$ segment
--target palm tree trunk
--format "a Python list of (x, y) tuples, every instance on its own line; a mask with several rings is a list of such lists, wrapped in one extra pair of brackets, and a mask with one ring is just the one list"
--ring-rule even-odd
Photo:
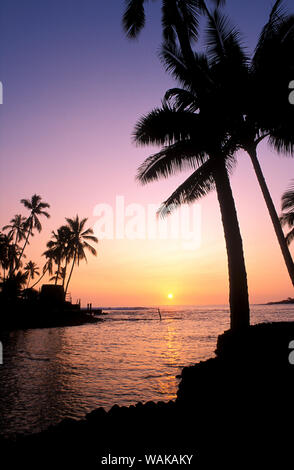
[(59, 257), (58, 263), (56, 277), (55, 281), (55, 285), (57, 285), (57, 281), (58, 281), (60, 266), (61, 260)]
[(274, 228), (284, 259), (291, 281), (294, 287), (294, 263), (287, 244), (277, 213), (270, 194), (260, 165), (257, 156), (256, 146), (246, 149), (246, 150), (250, 157), (262, 192), (273, 224)]
[(31, 289), (35, 287), (33, 286), (36, 286), (44, 276), (46, 274), (47, 270), (39, 277), (39, 278), (31, 287)]
[(21, 259), (23, 255), (25, 249), (27, 245), (29, 237), (31, 233), (32, 228), (32, 224), (31, 222), (30, 226), (25, 242), (19, 257), (14, 268), (10, 274), (10, 275), (14, 273), (17, 268), (18, 270), (20, 263)]
[(68, 261), (67, 257), (66, 260), (64, 268), (64, 274), (63, 278), (62, 287), (64, 287), (66, 277), (66, 273)]
[(220, 158), (216, 163), (213, 176), (215, 181), (223, 226), (228, 260), (229, 282), (229, 298), (231, 317), (230, 315), (231, 330), (234, 331), (248, 327), (250, 323), (250, 314), (248, 292), (247, 277), (243, 249), (243, 245), (234, 200), (229, 179), (225, 165)]
[(71, 268), (71, 269), (67, 282), (64, 296), (66, 297), (67, 292), (69, 284), (72, 274), (76, 259), (76, 254), (77, 254), (75, 250), (73, 261)]

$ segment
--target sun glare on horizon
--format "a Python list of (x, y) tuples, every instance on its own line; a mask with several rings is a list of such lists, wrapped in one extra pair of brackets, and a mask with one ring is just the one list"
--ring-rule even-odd
[(173, 297), (173, 293), (169, 293), (167, 296), (169, 300), (173, 299), (174, 295)]

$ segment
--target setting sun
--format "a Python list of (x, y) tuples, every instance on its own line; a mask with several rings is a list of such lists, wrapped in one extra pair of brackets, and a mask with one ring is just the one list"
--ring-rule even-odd
[(171, 293), (169, 293), (167, 297), (169, 298), (167, 299), (173, 299), (173, 294)]

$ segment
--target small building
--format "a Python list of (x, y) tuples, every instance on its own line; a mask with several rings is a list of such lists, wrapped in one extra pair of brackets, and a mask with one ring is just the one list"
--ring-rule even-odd
[(40, 297), (40, 301), (45, 304), (48, 305), (52, 306), (56, 306), (60, 305), (64, 303), (65, 295), (64, 289), (62, 285), (43, 284), (41, 288)]

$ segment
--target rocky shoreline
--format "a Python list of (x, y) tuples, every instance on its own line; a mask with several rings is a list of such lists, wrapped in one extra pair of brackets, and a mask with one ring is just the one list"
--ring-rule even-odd
[[(115, 405), (107, 413), (103, 408), (99, 408), (86, 415), (82, 420), (67, 419), (41, 433), (28, 436), (19, 436), (13, 440), (0, 440), (1, 455), (8, 458), (12, 466), (28, 464), (30, 468), (40, 468), (40, 451), (47, 464), (60, 468), (102, 468), (106, 465), (122, 465), (128, 468), (142, 468), (152, 465), (152, 461), (146, 461), (146, 456), (159, 456), (158, 465), (190, 465), (194, 468), (214, 468), (222, 465), (233, 464), (235, 468), (260, 465), (262, 469), (269, 464), (283, 468), (282, 460), (292, 455), (292, 439), (289, 425), (294, 417), (293, 405), (294, 365), (289, 364), (289, 342), (294, 339), (294, 322), (284, 322), (251, 326), (241, 334), (236, 335), (226, 332), (218, 338), (216, 357), (183, 369), (176, 401), (138, 404), (127, 407)], [(118, 460), (119, 457), (131, 457), (135, 460)]]

